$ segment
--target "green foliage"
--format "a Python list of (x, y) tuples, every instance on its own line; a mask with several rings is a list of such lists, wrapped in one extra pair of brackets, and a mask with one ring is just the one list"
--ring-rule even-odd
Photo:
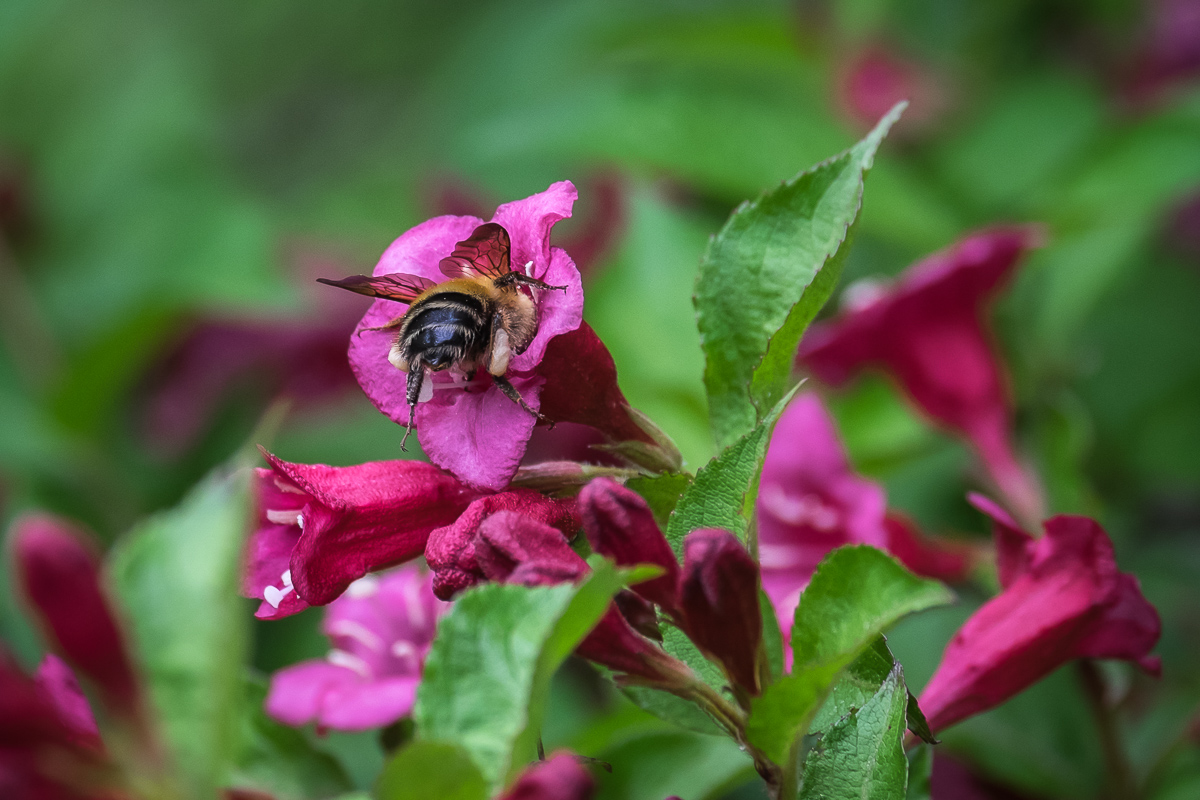
[(248, 525), (247, 470), (228, 474), (217, 472), (194, 489), (178, 508), (149, 519), (126, 536), (113, 551), (110, 563), (112, 583), (131, 624), (132, 640), (162, 726), (190, 795), (199, 799), (213, 794), (235, 754), (243, 699), (242, 673), (248, 623), (246, 604), (238, 596), (242, 545)]
[(683, 541), (687, 534), (700, 528), (723, 528), (744, 539), (753, 510), (762, 465), (774, 426), (794, 393), (794, 389), (781, 399), (757, 426), (699, 470), (693, 482), (685, 489), (669, 519), (665, 534), (677, 554), (682, 554)]
[(909, 751), (908, 777), (905, 800), (931, 800), (931, 783), (933, 760), (933, 748), (927, 744), (921, 744)]
[(645, 499), (661, 529), (666, 530), (671, 516), (680, 498), (692, 482), (692, 475), (665, 473), (652, 476), (640, 476), (628, 480), (625, 485)]
[(949, 602), (952, 596), (940, 583), (918, 579), (881, 551), (864, 546), (838, 548), (823, 560), (802, 596), (796, 613), (791, 640), (794, 658), (792, 672), (764, 692), (754, 703), (747, 727), (748, 738), (780, 764), (797, 738), (807, 731), (838, 674), (874, 642), (882, 631), (906, 614)]
[(493, 790), (507, 782), (533, 755), (552, 674), (598, 620), (623, 582), (623, 576), (602, 559), (592, 558), (593, 572), (579, 588), (570, 584), (542, 587), (491, 584), (472, 589), (460, 597), (449, 614), (440, 621), (436, 640), (426, 662), (414, 712), (418, 739), (429, 742), (453, 742), (461, 746)]
[(718, 447), (728, 446), (750, 431), (787, 392), (795, 354), (801, 335), (836, 287), (851, 227), (861, 207), (864, 177), (884, 136), (904, 108), (900, 105), (883, 118), (869, 136), (853, 148), (801, 174), (753, 202), (741, 205), (710, 243), (701, 263), (695, 298), (701, 343), (706, 358), (705, 377), (711, 421)]
[(488, 784), (480, 770), (464, 748), (452, 743), (429, 741), (415, 741), (404, 747), (386, 765), (374, 790), (377, 800), (425, 800), (432, 798), (451, 800), (485, 800), (489, 796)]
[(304, 733), (276, 722), (262, 711), (267, 692), (265, 682), (247, 679), (240, 723), (239, 745), (233, 765), (222, 785), (264, 791), (279, 800), (317, 800), (345, 793), (352, 788), (349, 778), (336, 759), (312, 745)]
[(850, 712), (828, 730), (806, 760), (800, 800), (904, 800), (908, 766), (903, 745), (907, 697), (902, 668), (898, 665), (892, 669), (880, 688), (860, 709)]

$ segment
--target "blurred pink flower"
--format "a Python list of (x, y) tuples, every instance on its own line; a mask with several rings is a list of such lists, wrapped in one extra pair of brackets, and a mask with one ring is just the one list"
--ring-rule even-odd
[(12, 544), (18, 582), (22, 592), (28, 599), (46, 637), (66, 660), (93, 682), (109, 714), (129, 719), (140, 715), (142, 701), (140, 682), (128, 653), (124, 637), (102, 583), (99, 558), (89, 536), (65, 521), (43, 513), (23, 517), (15, 523)]
[(452, 476), (427, 463), (405, 460), (367, 463), (347, 468), (289, 463), (262, 451), (271, 468), (257, 470), (257, 528), (248, 541), (248, 557), (242, 585), (245, 596), (263, 599), (256, 615), (267, 619), (296, 613), (311, 605), (325, 605), (339, 596), (354, 581), (370, 572), (422, 556), (431, 531), (454, 521), (478, 495)]
[(888, 532), (885, 525), (886, 495), (882, 487), (853, 473), (837, 435), (834, 423), (815, 393), (798, 394), (782, 415), (773, 433), (764, 463), (756, 507), (763, 589), (770, 598), (786, 636), (789, 630), (800, 595), (820, 562), (830, 551), (847, 544), (865, 544), (887, 550)]
[(1151, 105), (1175, 89), (1184, 88), (1200, 74), (1200, 0), (1155, 0), (1144, 5), (1147, 16), (1141, 44), (1123, 88), (1127, 100), (1136, 106)]
[(977, 564), (984, 558), (988, 548), (975, 543), (925, 535), (906, 517), (897, 513), (888, 513), (884, 521), (887, 534), (887, 551), (914, 573), (949, 583), (965, 581)]
[(1148, 655), (1160, 636), (1161, 624), (1156, 610), (1143, 596), (1135, 577), (1118, 571), (1109, 537), (1095, 521), (1085, 517), (1058, 515), (1044, 522), (1046, 536), (1036, 539), (1021, 529), (1005, 511), (987, 499), (974, 494), (971, 501), (994, 521), (1002, 593), (982, 606), (950, 640), (940, 664), (920, 697), (920, 705), (935, 732), (977, 713), (993, 708), (1069, 661), (1080, 658), (1115, 658), (1133, 661), (1153, 675), (1160, 671), (1160, 659)]
[(909, 268), (893, 288), (881, 290), (834, 321), (814, 324), (801, 344), (800, 359), (822, 382), (841, 386), (867, 365), (886, 369), (929, 417), (971, 441), (1003, 496), (1023, 518), (1040, 519), (1042, 500), (1033, 478), (1018, 462), (1011, 445), (1011, 412), (1004, 373), (989, 336), (985, 317), (986, 303), (1008, 277), (1026, 251), (1039, 243), (1039, 231), (1030, 227), (995, 228), (975, 234)]
[(499, 800), (589, 800), (594, 794), (594, 782), (588, 772), (573, 755), (567, 752), (557, 752), (544, 761), (536, 762), (527, 767)]
[(897, 125), (901, 135), (929, 127), (945, 108), (947, 101), (947, 90), (937, 75), (924, 64), (900, 54), (893, 46), (877, 43), (854, 52), (841, 67), (837, 88), (837, 100), (842, 112), (864, 131), (869, 130), (899, 101), (910, 102), (903, 118)]
[(410, 713), (426, 656), (434, 638), (437, 619), (448, 607), (433, 596), (430, 574), (413, 564), (391, 572), (358, 578), (346, 592), (327, 606), (322, 628), (334, 647), (323, 660), (306, 661), (274, 673), (264, 707), (271, 716), (294, 727), (314, 720), (318, 727), (342, 730), (363, 730), (387, 725)]
[[(423, 449), (432, 461), (472, 485), (494, 490), (503, 489), (516, 472), (537, 419), (504, 396), (484, 372), (465, 386), (448, 372), (432, 373), (433, 398), (416, 406), (416, 425)], [(546, 377), (538, 368), (550, 343), (557, 336), (577, 329), (582, 321), (583, 298), (580, 275), (567, 252), (550, 246), (550, 232), (555, 223), (569, 216), (577, 195), (572, 183), (565, 181), (551, 185), (546, 191), (498, 207), (491, 221), (503, 225), (511, 240), (511, 265), (518, 270), (528, 267), (529, 274), (552, 285), (567, 287), (565, 292), (542, 292), (538, 298), (538, 332), (526, 350), (512, 359), (507, 377), (534, 410), (541, 406), (540, 393)], [(371, 305), (351, 340), (349, 354), (352, 369), (366, 394), (383, 413), (402, 425), (409, 420), (406, 398), (406, 376), (387, 361), (392, 338), (384, 332), (368, 331), (397, 317), (408, 307), (396, 301), (378, 299)], [(446, 280), (438, 265), (462, 241), (467, 239), (484, 220), (472, 216), (455, 217), (445, 216), (428, 220), (400, 236), (384, 253), (374, 271), (375, 276), (404, 272), (439, 282)]]

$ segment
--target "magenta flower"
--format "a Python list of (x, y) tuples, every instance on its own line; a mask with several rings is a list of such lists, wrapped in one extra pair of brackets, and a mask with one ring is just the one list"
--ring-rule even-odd
[(588, 800), (594, 795), (594, 782), (588, 772), (573, 755), (567, 752), (557, 752), (544, 761), (535, 762), (525, 769), (509, 789), (498, 800)]
[(834, 424), (815, 393), (797, 395), (777, 423), (765, 459), (756, 507), (763, 589), (770, 598), (786, 635), (801, 594), (821, 560), (831, 551), (846, 544), (865, 544), (887, 550), (888, 532), (885, 525), (886, 497), (882, 487), (853, 473), (837, 435)]
[(132, 718), (140, 714), (142, 698), (139, 679), (128, 653), (123, 635), (102, 584), (99, 559), (88, 536), (63, 520), (42, 514), (23, 517), (14, 526), (13, 549), (20, 588), (33, 607), (46, 637), (68, 661), (93, 682), (106, 709), (117, 717)]
[(920, 704), (934, 732), (996, 706), (1069, 661), (1078, 658), (1114, 658), (1128, 660), (1157, 675), (1161, 662), (1148, 654), (1159, 638), (1161, 625), (1156, 609), (1142, 596), (1136, 577), (1118, 571), (1109, 537), (1095, 521), (1081, 516), (1056, 515), (1045, 522), (1045, 536), (1037, 540), (1021, 529), (1005, 511), (984, 497), (972, 496), (973, 504), (993, 519), (1003, 593), (983, 605), (952, 638), (935, 673), (921, 695)]
[(477, 495), (452, 476), (427, 463), (414, 461), (371, 462), (347, 468), (287, 463), (264, 451), (271, 468), (257, 470), (258, 528), (250, 539), (242, 593), (263, 600), (256, 615), (265, 618), (291, 615), (311, 605), (325, 605), (340, 595), (352, 582), (371, 572), (421, 556), (431, 531), (456, 520)]
[(327, 606), (322, 629), (334, 646), (324, 660), (307, 661), (274, 673), (264, 708), (272, 717), (295, 727), (314, 720), (319, 728), (362, 730), (388, 725), (411, 712), (425, 659), (434, 637), (437, 619), (448, 606), (433, 597), (430, 574), (415, 565), (410, 565), (388, 573), (360, 578), (340, 597)]
[(984, 548), (976, 544), (925, 535), (918, 530), (912, 521), (900, 514), (889, 513), (883, 522), (887, 531), (887, 551), (911, 571), (919, 575), (949, 583), (965, 581), (985, 554)]
[[(509, 399), (482, 373), (467, 384), (446, 372), (432, 373), (432, 398), (416, 407), (416, 425), (423, 449), (431, 460), (469, 484), (493, 490), (503, 489), (516, 471), (537, 419)], [(500, 206), (490, 220), (504, 227), (511, 240), (511, 266), (553, 286), (566, 286), (566, 292), (542, 292), (537, 299), (538, 332), (525, 351), (512, 357), (506, 376), (533, 409), (539, 409), (541, 389), (546, 377), (538, 368), (553, 338), (578, 328), (582, 320), (583, 297), (579, 272), (565, 251), (550, 246), (550, 232), (555, 223), (569, 216), (577, 194), (571, 182), (554, 183), (544, 192)], [(386, 416), (403, 425), (410, 418), (406, 395), (406, 376), (387, 361), (392, 338), (387, 332), (369, 331), (401, 315), (408, 307), (401, 302), (379, 299), (369, 309), (351, 340), (349, 355), (352, 369), (369, 398)], [(375, 277), (402, 272), (438, 282), (446, 280), (438, 265), (484, 221), (474, 216), (445, 216), (428, 220), (400, 236), (384, 253), (374, 271)]]
[(1003, 370), (987, 332), (985, 317), (986, 302), (1008, 278), (1025, 251), (1039, 244), (1038, 232), (1030, 227), (996, 228), (975, 234), (911, 267), (893, 289), (881, 290), (834, 322), (813, 325), (802, 343), (799, 358), (821, 381), (841, 386), (865, 366), (876, 365), (886, 369), (930, 418), (969, 439), (1005, 498), (1024, 517), (1040, 519), (1041, 495), (1031, 476), (1019, 463), (1010, 445), (1011, 413)]
[(433, 591), (441, 599), (448, 600), (461, 591), (486, 579), (487, 575), (477, 562), (476, 551), (480, 525), (489, 517), (500, 512), (512, 512), (558, 530), (560, 540), (579, 528), (575, 499), (552, 499), (532, 490), (519, 488), (480, 498), (472, 503), (452, 522), (432, 532), (425, 548), (425, 558), (434, 573)]

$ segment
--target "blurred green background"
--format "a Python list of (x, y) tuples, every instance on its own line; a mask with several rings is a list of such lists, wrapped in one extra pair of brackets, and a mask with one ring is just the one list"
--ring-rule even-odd
[[(481, 213), (569, 177), (581, 190), (575, 216), (554, 231), (585, 267), (586, 316), (613, 352), (627, 397), (675, 437), (693, 470), (712, 455), (690, 295), (701, 250), (735, 204), (850, 145), (897, 98), (913, 102), (875, 164), (846, 281), (895, 272), (974, 227), (997, 222), (1043, 221), (1051, 236), (996, 307), (997, 335), (1011, 371), (1023, 448), (1038, 463), (1055, 511), (1094, 514), (1114, 536), (1123, 568), (1135, 572), (1164, 616), (1164, 681), (1155, 685), (1116, 669), (1134, 762), (1160, 798), (1200, 796), (1200, 754), (1185, 734), (1200, 697), (1200, 167), (1200, 8), (1188, 0), (998, 0), (608, 1), (408, 2), (209, 2), (2, 0), (0, 11), (0, 510), (6, 520), (34, 505), (75, 517), (109, 542), (146, 513), (173, 504), (203, 473), (241, 447), (273, 399), (294, 401), (270, 445), (283, 459), (341, 464), (397, 457), (401, 431), (373, 410), (344, 367), (345, 338), (367, 302), (314, 285), (312, 278), (368, 272), (391, 239), (434, 213)], [(753, 775), (724, 742), (668, 731), (600, 693), (584, 668), (563, 673), (547, 740), (627, 765), (604, 786), (605, 797), (738, 796)], [(932, 531), (982, 537), (987, 529), (962, 497), (975, 484), (966, 450), (921, 422), (885, 382), (868, 378), (833, 403), (857, 467), (888, 485), (890, 501)], [(949, 732), (946, 746), (993, 780), (1033, 796), (1094, 797), (1105, 773), (1087, 707), (1067, 672), (1000, 709)], [(986, 595), (966, 588), (963, 605), (910, 621), (891, 638), (915, 688), (929, 676), (951, 631)], [(257, 666), (268, 670), (323, 651), (313, 613), (257, 629)], [(362, 784), (382, 756), (365, 737), (329, 737)], [(28, 661), (38, 648), (6, 591), (0, 633)]]

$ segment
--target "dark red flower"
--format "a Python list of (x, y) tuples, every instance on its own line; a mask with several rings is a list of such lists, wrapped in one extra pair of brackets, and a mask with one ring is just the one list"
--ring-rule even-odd
[(65, 658), (93, 682), (109, 713), (129, 718), (138, 712), (140, 701), (139, 681), (126, 649), (124, 638), (102, 585), (97, 553), (86, 535), (65, 521), (39, 513), (21, 518), (15, 523), (12, 545), (21, 592), (27, 597), (47, 637)]
[(1095, 521), (1085, 517), (1060, 515), (1045, 521), (1045, 536), (1038, 540), (1020, 529), (1002, 509), (984, 498), (973, 497), (976, 506), (994, 518), (1003, 593), (982, 606), (952, 638), (935, 673), (921, 695), (920, 704), (934, 732), (1003, 702), (1065, 663), (1076, 658), (1115, 658), (1133, 661), (1151, 674), (1160, 671), (1159, 659), (1148, 655), (1161, 634), (1159, 615), (1141, 593), (1136, 577), (1118, 571), (1109, 537)]
[(250, 538), (243, 593), (264, 600), (256, 614), (261, 617), (277, 617), (295, 613), (311, 605), (325, 605), (340, 595), (353, 581), (368, 573), (421, 556), (432, 531), (457, 520), (477, 495), (452, 476), (428, 463), (405, 460), (367, 463), (347, 468), (289, 463), (263, 451), (271, 469), (257, 470), (258, 528)]
[(760, 692), (759, 677), (762, 631), (762, 617), (758, 600), (759, 580), (758, 566), (733, 534), (718, 528), (693, 531), (684, 539), (685, 560), (679, 591), (687, 634), (701, 651), (724, 666), (732, 682), (755, 696)]
[(987, 331), (985, 315), (987, 301), (1007, 279), (1024, 253), (1039, 243), (1038, 230), (1029, 227), (995, 228), (971, 236), (909, 268), (894, 288), (876, 292), (833, 322), (814, 324), (801, 344), (800, 359), (823, 382), (841, 386), (866, 366), (878, 366), (888, 371), (922, 410), (935, 421), (966, 437), (974, 446), (1005, 499), (1026, 518), (1040, 519), (1041, 497), (1032, 477), (1019, 463), (1011, 447), (1011, 414), (1004, 373)]
[(663, 568), (664, 575), (634, 586), (632, 590), (677, 618), (682, 617), (678, 604), (679, 566), (672, 549), (662, 533), (649, 507), (640, 495), (608, 478), (599, 478), (590, 482), (579, 495), (579, 511), (586, 535), (594, 551), (611, 558), (618, 566), (634, 566), (640, 564), (653, 564)]
[(471, 503), (457, 519), (432, 532), (425, 547), (425, 557), (434, 575), (434, 594), (442, 600), (449, 600), (460, 591), (485, 579), (487, 575), (476, 561), (477, 536), (481, 523), (493, 514), (506, 511), (516, 513), (538, 523), (550, 526), (559, 532), (559, 539), (579, 528), (575, 499), (553, 499), (528, 489), (511, 489), (506, 491), (480, 498)]
[(509, 789), (501, 796), (500, 800), (590, 800), (594, 791), (594, 783), (589, 773), (574, 756), (566, 752), (560, 752), (551, 755), (547, 760), (536, 762), (525, 769)]
[(887, 537), (886, 550), (910, 570), (919, 575), (950, 583), (956, 583), (965, 580), (983, 556), (982, 548), (966, 542), (925, 535), (905, 516), (889, 512), (884, 521)]

